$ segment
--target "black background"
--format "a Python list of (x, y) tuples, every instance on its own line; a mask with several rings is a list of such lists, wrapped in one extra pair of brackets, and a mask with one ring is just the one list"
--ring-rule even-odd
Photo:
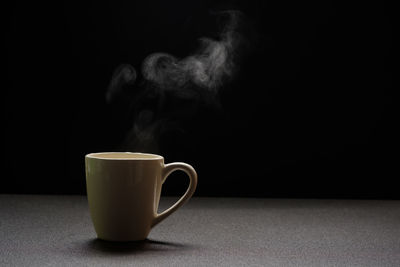
[[(209, 11), (232, 8), (241, 10), (246, 16), (252, 32), (251, 51), (244, 56), (234, 81), (225, 85), (220, 96), (221, 110), (213, 110), (205, 106), (194, 110), (193, 118), (184, 122), (176, 133), (162, 137), (159, 152), (168, 162), (183, 161), (192, 164), (200, 174), (197, 196), (321, 197), (380, 198), (400, 198), (400, 192), (395, 186), (395, 178), (400, 177), (395, 156), (398, 118), (395, 114), (392, 84), (392, 8), (383, 1), (358, 3), (350, 1), (195, 1), (147, 1), (122, 0), (82, 2), (60, 1), (45, 2), (15, 1), (9, 9), (9, 22), (6, 34), (7, 79), (3, 94), (3, 153), (4, 157), (0, 191), (4, 193), (85, 193), (84, 155), (91, 152), (118, 150), (123, 139), (132, 122), (105, 102), (105, 94), (113, 72), (123, 62), (138, 68), (145, 57), (153, 52), (167, 52), (181, 57), (192, 53), (201, 36), (212, 36), (214, 30)], [(182, 194), (186, 181), (183, 175), (175, 174), (166, 182), (163, 193), (171, 195)]]

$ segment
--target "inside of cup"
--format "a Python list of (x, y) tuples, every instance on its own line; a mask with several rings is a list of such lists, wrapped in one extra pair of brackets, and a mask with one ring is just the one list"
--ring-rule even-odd
[(103, 152), (101, 153), (92, 153), (87, 155), (87, 157), (103, 159), (162, 159), (162, 157), (158, 155), (145, 153), (141, 153), (123, 152)]

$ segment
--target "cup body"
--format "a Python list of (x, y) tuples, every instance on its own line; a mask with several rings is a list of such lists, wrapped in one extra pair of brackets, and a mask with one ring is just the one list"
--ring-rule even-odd
[(85, 156), (87, 194), (88, 198), (90, 213), (98, 238), (111, 241), (127, 241), (144, 240), (148, 236), (157, 213), (158, 205), (161, 191), (162, 179), (162, 172), (164, 165), (164, 161), (163, 157), (151, 154), (133, 153), (124, 153), (115, 152), (111, 153), (95, 153)]

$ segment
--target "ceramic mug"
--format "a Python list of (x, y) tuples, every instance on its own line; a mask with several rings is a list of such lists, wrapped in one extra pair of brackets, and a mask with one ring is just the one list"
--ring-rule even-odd
[[(108, 152), (106, 153), (93, 153), (85, 156), (87, 194), (90, 213), (98, 238), (111, 241), (136, 241), (146, 239), (151, 229), (184, 204), (193, 194), (197, 185), (197, 174), (193, 167), (185, 163), (178, 162), (176, 163), (164, 164), (164, 157), (153, 154), (122, 152)], [(186, 192), (174, 205), (160, 214), (157, 214), (162, 185), (168, 176), (175, 170), (182, 170), (190, 177), (190, 183)]]

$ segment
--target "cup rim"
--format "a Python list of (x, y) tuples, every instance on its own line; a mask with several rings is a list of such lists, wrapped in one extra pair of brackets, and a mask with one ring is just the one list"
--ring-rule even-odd
[[(165, 159), (161, 156), (156, 154), (147, 153), (135, 152), (98, 152), (94, 153), (90, 153), (85, 156), (87, 158), (97, 159), (106, 160), (160, 160)], [(119, 154), (123, 154), (124, 156), (128, 155), (132, 155), (134, 157), (108, 157), (105, 155), (117, 155)]]

